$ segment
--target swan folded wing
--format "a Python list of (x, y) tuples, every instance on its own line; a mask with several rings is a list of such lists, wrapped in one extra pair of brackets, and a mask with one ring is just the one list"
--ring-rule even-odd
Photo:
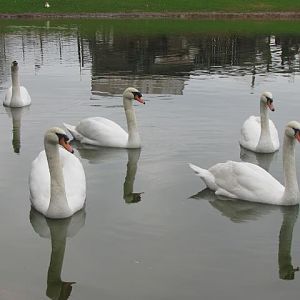
[(250, 116), (244, 123), (241, 129), (241, 133), (240, 142), (241, 145), (246, 148), (254, 151), (259, 141), (261, 131), (260, 118), (261, 117), (254, 116)]
[(76, 129), (83, 137), (81, 141), (83, 143), (87, 142), (88, 143), (100, 146), (121, 147), (125, 147), (128, 142), (128, 135), (124, 129), (114, 122), (105, 118), (97, 117), (93, 118), (88, 118), (81, 121), (76, 127)]
[(269, 120), (269, 124), (271, 139), (275, 150), (278, 150), (280, 146), (279, 138), (277, 129), (276, 128), (272, 120)]
[(8, 88), (6, 92), (5, 97), (3, 104), (5, 106), (10, 106), (10, 104), (12, 96), (12, 87)]
[(215, 176), (215, 181), (218, 188), (216, 191), (217, 195), (250, 201), (271, 204), (277, 204), (279, 200), (282, 196), (285, 188), (273, 177), (270, 174), (260, 167), (250, 163), (227, 161), (229, 162), (217, 164), (208, 170)]
[(20, 90), (22, 101), (23, 106), (27, 106), (27, 105), (31, 104), (31, 98), (27, 90), (23, 85), (22, 87), (21, 85)]
[(48, 164), (46, 156), (45, 151), (41, 151), (37, 157), (32, 163), (32, 166), (29, 178), (30, 188), (30, 200), (34, 208), (38, 211), (44, 214), (47, 212), (49, 206), (50, 198), (50, 176)]
[(70, 208), (73, 213), (81, 209), (84, 205), (86, 197), (86, 182), (84, 170), (82, 165), (79, 159), (74, 155), (60, 147), (59, 152), (60, 150), (60, 156), (63, 169), (65, 188), (68, 204)]

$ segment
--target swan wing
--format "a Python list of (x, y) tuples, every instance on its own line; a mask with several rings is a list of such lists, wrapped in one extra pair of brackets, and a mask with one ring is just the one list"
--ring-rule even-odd
[(261, 130), (260, 117), (254, 116), (250, 116), (244, 123), (241, 129), (240, 144), (245, 148), (250, 150), (255, 151), (256, 147), (258, 144), (261, 132)]
[(280, 145), (278, 132), (272, 120), (269, 120), (269, 125), (271, 138), (274, 148), (275, 151), (279, 149)]
[(101, 146), (116, 147), (126, 147), (128, 142), (128, 135), (125, 130), (116, 123), (108, 119), (100, 117), (95, 117), (91, 118), (82, 119), (79, 124), (76, 126), (76, 130), (81, 137), (81, 142), (84, 143)]
[(272, 204), (281, 204), (279, 203), (284, 191), (284, 187), (271, 175), (259, 166), (250, 163), (229, 161), (224, 163), (220, 163), (210, 168), (209, 171), (215, 176), (215, 182), (217, 186), (216, 195), (256, 202)]
[(81, 209), (84, 205), (86, 197), (86, 182), (85, 173), (82, 165), (79, 159), (73, 154), (67, 151), (60, 147), (60, 156), (63, 168), (64, 179), (65, 183), (65, 187), (68, 204), (73, 213)]
[(35, 209), (45, 215), (49, 207), (50, 197), (50, 176), (48, 164), (45, 151), (43, 149), (32, 163), (31, 170), (29, 177), (30, 199), (32, 205)]
[(12, 87), (11, 87), (7, 89), (4, 100), (3, 105), (6, 106), (10, 106), (10, 104), (12, 96)]
[(22, 102), (23, 105), (21, 106), (26, 106), (31, 104), (31, 98), (27, 90), (24, 86), (21, 86), (20, 89), (21, 96)]

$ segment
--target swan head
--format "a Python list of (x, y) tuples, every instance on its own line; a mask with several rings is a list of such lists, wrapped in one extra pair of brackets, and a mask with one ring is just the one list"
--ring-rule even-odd
[(143, 98), (142, 99), (142, 94), (137, 89), (132, 87), (129, 87), (124, 91), (123, 96), (124, 98), (130, 100), (135, 100), (143, 104), (145, 104), (145, 102)]
[(271, 92), (263, 92), (261, 96), (260, 101), (266, 105), (271, 111), (275, 111), (275, 109), (273, 105), (273, 97)]
[(285, 130), (285, 134), (289, 137), (291, 138), (295, 138), (299, 143), (300, 141), (300, 123), (296, 121), (290, 121), (287, 125)]
[(50, 144), (56, 145), (58, 144), (62, 146), (63, 148), (72, 153), (74, 153), (74, 151), (70, 144), (68, 143), (69, 139), (64, 130), (58, 127), (52, 127), (45, 133), (44, 142)]
[(18, 63), (17, 61), (13, 61), (11, 64), (11, 71), (13, 72), (17, 72), (19, 68)]

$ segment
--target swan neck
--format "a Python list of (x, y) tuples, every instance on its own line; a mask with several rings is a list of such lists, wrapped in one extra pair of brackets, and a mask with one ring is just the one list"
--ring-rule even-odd
[(11, 71), (12, 83), (12, 93), (11, 106), (18, 106), (18, 102), (21, 96), (20, 86), (18, 72), (17, 70), (13, 70)]
[(269, 119), (268, 114), (268, 109), (263, 101), (261, 101), (260, 104), (260, 111), (261, 129), (261, 134), (260, 139), (268, 137), (270, 137)]
[(16, 87), (14, 88), (20, 87), (19, 80), (18, 71), (16, 70), (12, 70), (11, 73), (12, 82), (12, 86), (13, 88)]
[(290, 204), (295, 204), (299, 203), (299, 191), (297, 179), (295, 159), (295, 147), (296, 139), (290, 137), (285, 134), (284, 139), (283, 147), (282, 152), (283, 150), (283, 165), (284, 177), (285, 189), (283, 197), (284, 202)]
[(132, 101), (123, 96), (123, 103), (126, 116), (128, 132), (128, 147), (131, 148), (136, 148), (140, 147), (140, 137), (138, 131), (136, 118), (135, 113), (133, 106)]
[(49, 168), (50, 176), (50, 201), (46, 216), (50, 218), (63, 218), (67, 217), (71, 215), (70, 208), (69, 208), (66, 196), (64, 179), (62, 165), (60, 158), (59, 151), (59, 146), (56, 144), (48, 143), (45, 139), (45, 150), (47, 158)]

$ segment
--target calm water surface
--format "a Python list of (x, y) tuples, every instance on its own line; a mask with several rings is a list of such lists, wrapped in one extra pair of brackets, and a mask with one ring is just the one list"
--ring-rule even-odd
[[(255, 157), (249, 153), (240, 153), (238, 142), (240, 127), (249, 115), (258, 113), (260, 93), (265, 90), (272, 91), (276, 110), (271, 116), (281, 135), (284, 125), (290, 120), (300, 120), (299, 85), (299, 52), (300, 36), (287, 34), (199, 33), (124, 33), (111, 26), (100, 23), (87, 32), (83, 26), (56, 24), (50, 21), (35, 23), (27, 22), (15, 24), (3, 23), (0, 35), (0, 98), (4, 98), (5, 89), (10, 86), (10, 62), (19, 60), (22, 84), (31, 92), (32, 104), (29, 109), (12, 110), (0, 107), (0, 188), (1, 192), (0, 213), (0, 299), (6, 299), (145, 299), (282, 299), (286, 297), (299, 297), (299, 274), (293, 270), (300, 264), (300, 226), (297, 207), (283, 208), (236, 201), (217, 201), (187, 166), (188, 161), (204, 167), (229, 159), (257, 161), (282, 182), (281, 150), (276, 155)], [(50, 126), (62, 126), (63, 122), (75, 124), (82, 118), (90, 116), (105, 116), (125, 127), (126, 122), (122, 106), (121, 92), (128, 86), (136, 86), (143, 93), (147, 104), (135, 106), (143, 146), (142, 150), (95, 149), (75, 144), (75, 155), (81, 158), (87, 176), (87, 196), (86, 209), (69, 220), (50, 221), (31, 211), (28, 187), (28, 176), (31, 162), (43, 148), (43, 134)]]

